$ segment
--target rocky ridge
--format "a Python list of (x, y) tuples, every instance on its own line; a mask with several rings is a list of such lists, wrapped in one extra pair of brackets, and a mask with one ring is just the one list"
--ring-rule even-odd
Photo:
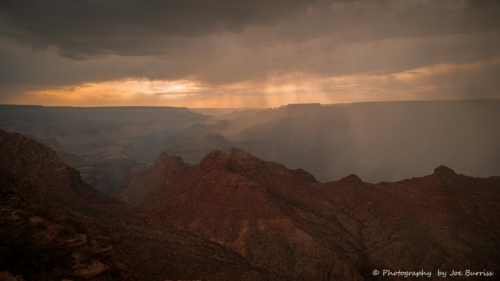
[(147, 198), (154, 196), (150, 193), (155, 192), (155, 188), (162, 184), (166, 179), (190, 166), (190, 165), (183, 162), (181, 157), (169, 155), (165, 153), (161, 153), (158, 157), (154, 165), (144, 165), (137, 167), (132, 170), (129, 182), (126, 188), (124, 188), (118, 197), (127, 207), (136, 208), (143, 208)]
[[(387, 280), (387, 277), (371, 275), (375, 269), (433, 271), (432, 280), (442, 278), (435, 275), (437, 270), (455, 270), (492, 271), (496, 277), (500, 271), (500, 214), (497, 210), (500, 199), (500, 181), (499, 177), (475, 178), (458, 174), (448, 167), (440, 166), (430, 175), (396, 182), (366, 183), (354, 174), (337, 181), (321, 183), (304, 170), (291, 170), (280, 164), (261, 160), (237, 148), (209, 152), (199, 165), (187, 166), (180, 158), (165, 154), (159, 155), (156, 164), (147, 168), (159, 177), (154, 183), (146, 172), (134, 185), (140, 191), (142, 181), (152, 182), (137, 209), (124, 208), (105, 195), (93, 192), (91, 187), (80, 184), (78, 173), (53, 156), (50, 149), (18, 134), (0, 133), (0, 155), (9, 161), (2, 166), (2, 227), (2, 232), (7, 237), (28, 237), (35, 247), (21, 253), (39, 255), (40, 246), (51, 245), (60, 257), (73, 257), (61, 260), (42, 259), (39, 273), (57, 280), (64, 277), (73, 280), (99, 278), (103, 280), (120, 280), (134, 277), (130, 271), (141, 280), (175, 280), (184, 279), (227, 280)], [(25, 280), (38, 280), (11, 264), (2, 274), (15, 278), (21, 274)], [(26, 231), (25, 224), (35, 227), (34, 237)], [(49, 218), (39, 207), (47, 208), (56, 218)], [(22, 233), (17, 236), (4, 230)], [(493, 280), (479, 277), (474, 280)], [(65, 260), (74, 261), (66, 265)]]
[(70, 203), (109, 204), (116, 204), (117, 202), (84, 182), (77, 171), (60, 160), (54, 151), (47, 146), (16, 133), (7, 133), (0, 130), (0, 159), (1, 157), (0, 167), (22, 176), (23, 178), (37, 186), (43, 195), (60, 202)]
[(0, 232), (0, 270), (5, 277), (14, 280), (93, 280), (97, 281), (128, 280), (138, 280), (127, 267), (114, 259), (114, 251), (110, 239), (99, 234), (91, 225), (64, 215), (56, 211), (39, 192), (38, 188), (26, 180), (4, 169), (0, 169), (0, 223), (1, 227)]
[[(0, 257), (0, 277), (21, 280), (109, 280), (162, 280), (197, 279), (202, 278), (210, 280), (269, 280), (272, 276), (250, 264), (236, 253), (218, 244), (184, 231), (172, 227), (148, 211), (127, 209), (121, 206), (115, 201), (82, 182), (78, 172), (68, 167), (61, 161), (54, 157), (55, 153), (48, 147), (18, 134), (1, 132), (0, 154), (6, 160), (0, 169), (8, 176), (0, 176), (0, 186), (7, 202), (2, 204), (1, 238)], [(43, 263), (30, 266), (41, 257)], [(41, 249), (50, 249), (46, 253)]]
[(439, 166), (432, 175), (391, 183), (384, 182), (377, 184), (365, 183), (354, 174), (335, 182), (319, 183), (305, 171), (293, 171), (273, 162), (263, 161), (237, 148), (231, 148), (226, 151), (211, 151), (199, 164), (185, 169), (162, 183), (146, 207), (162, 214), (164, 219), (175, 227), (193, 233), (220, 244), (238, 253), (252, 264), (287, 280), (347, 280), (378, 279), (370, 274), (376, 268), (415, 270), (421, 267), (433, 272), (461, 268), (481, 271), (486, 268), (495, 272), (499, 271), (500, 233), (499, 214), (496, 210), (500, 197), (500, 183), (497, 178), (481, 179), (458, 175), (449, 167)]

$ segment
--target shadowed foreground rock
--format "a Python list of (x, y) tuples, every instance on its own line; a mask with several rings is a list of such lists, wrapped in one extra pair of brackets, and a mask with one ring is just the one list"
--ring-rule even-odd
[[(451, 169), (441, 165), (432, 175), (391, 183), (366, 184), (354, 174), (334, 182), (320, 183), (304, 170), (292, 170), (273, 162), (263, 161), (237, 148), (209, 152), (199, 165), (188, 166), (178, 157), (162, 154), (155, 165), (147, 167), (140, 176), (132, 175), (134, 182), (129, 188), (141, 196), (129, 196), (126, 203), (137, 208), (129, 209), (82, 182), (77, 171), (67, 166), (47, 147), (20, 135), (0, 133), (0, 155), (3, 161), (0, 176), (2, 206), (1, 219), (2, 248), (0, 273), (7, 278), (38, 280), (42, 277), (56, 280), (177, 280), (409, 280), (413, 278), (383, 276), (383, 270), (431, 272), (432, 277), (425, 280), (438, 280), (437, 271), (452, 271), (493, 272), (493, 277), (477, 276), (472, 280), (497, 280), (500, 273), (500, 177), (475, 178), (457, 174)], [(381, 270), (381, 275), (373, 276), (373, 270)]]
[(436, 279), (437, 270), (492, 271), (497, 275), (500, 268), (500, 214), (498, 210), (500, 199), (500, 180), (494, 177), (483, 179), (458, 175), (451, 169), (443, 166), (436, 168), (435, 173), (427, 176), (391, 183), (372, 184), (363, 182), (354, 174), (335, 182), (319, 183), (305, 171), (299, 170), (292, 171), (279, 164), (261, 160), (237, 148), (230, 148), (226, 152), (212, 151), (198, 165), (187, 168), (162, 183), (148, 202), (147, 207), (160, 213), (167, 222), (177, 228), (194, 233), (224, 246), (238, 253), (252, 264), (287, 280), (355, 280), (385, 278), (372, 276), (373, 269), (383, 269), (411, 271), (422, 270), (432, 271)]
[(60, 280), (64, 278), (76, 280), (138, 280), (126, 266), (116, 261), (110, 239), (96, 233), (90, 225), (58, 213), (44, 198), (39, 192), (37, 187), (13, 173), (0, 168), (0, 201), (1, 205), (0, 226), (0, 272), (0, 280)]

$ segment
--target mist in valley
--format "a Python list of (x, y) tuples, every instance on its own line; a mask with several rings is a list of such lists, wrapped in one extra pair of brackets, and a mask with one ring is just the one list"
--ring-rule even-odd
[[(352, 173), (369, 182), (392, 181), (429, 174), (439, 165), (446, 165), (460, 173), (483, 177), (499, 174), (500, 131), (496, 128), (500, 120), (500, 101), (418, 101), (408, 102), (359, 103), (344, 105), (321, 106), (317, 105), (290, 106), (286, 108), (284, 117), (251, 127), (229, 138), (242, 141), (246, 139), (256, 138), (272, 144), (283, 154), (292, 156), (295, 162), (278, 159), (290, 168), (302, 168), (311, 172), (321, 181), (337, 180)], [(265, 154), (257, 156), (265, 158)]]
[(105, 1), (19, 0), (0, 2), (0, 281), (65, 280), (135, 281), (144, 280), (285, 281), (418, 279), (416, 269), (429, 274), (429, 280), (441, 279), (441, 274), (469, 270), (476, 276), (463, 276), (468, 280), (500, 280), (500, 0), (309, 0), (221, 1), (151, 0)]
[(107, 194), (117, 196), (129, 184), (132, 172), (135, 167), (152, 165), (161, 152), (182, 157), (185, 162), (193, 165), (198, 163), (212, 150), (226, 150), (232, 147), (240, 148), (262, 159), (279, 163), (290, 169), (303, 169), (314, 175), (318, 181), (324, 182), (337, 180), (354, 173), (366, 182), (394, 181), (430, 174), (440, 165), (445, 165), (460, 173), (480, 177), (500, 175), (500, 132), (497, 127), (500, 122), (500, 100), (471, 100), (467, 101), (433, 101), (377, 102), (326, 105), (314, 104), (294, 104), (277, 108), (259, 109), (195, 109), (163, 107), (124, 107), (82, 108), (66, 107), (10, 106), (0, 106), (0, 128), (9, 132), (19, 132), (50, 146), (69, 165), (79, 170), (84, 180)]

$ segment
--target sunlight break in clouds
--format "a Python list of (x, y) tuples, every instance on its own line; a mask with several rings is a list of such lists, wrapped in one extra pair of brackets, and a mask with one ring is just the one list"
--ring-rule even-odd
[(327, 103), (388, 100), (465, 99), (500, 98), (499, 67), (497, 61), (500, 57), (500, 2), (496, 0), (452, 0), (316, 1), (215, 1), (209, 2), (131, 0), (125, 5), (120, 1), (41, 1), (10, 1), (0, 7), (0, 103), (88, 106), (119, 105), (142, 105), (204, 107), (273, 107), (291, 103), (314, 102)]
[[(195, 80), (160, 80), (132, 79), (94, 83), (86, 83), (69, 87), (63, 87), (46, 90), (28, 92), (19, 103), (28, 104), (91, 106), (127, 105), (158, 106), (215, 107), (276, 107), (284, 104), (317, 102), (325, 104), (370, 101), (405, 100), (423, 100), (458, 99), (473, 96), (477, 98), (489, 98), (494, 96), (497, 85), (485, 84), (486, 74), (500, 70), (500, 60), (489, 61), (464, 64), (442, 64), (389, 74), (368, 73), (342, 76), (321, 77), (299, 72), (270, 75), (258, 79), (222, 85), (205, 84)], [(448, 81), (456, 81), (455, 77), (467, 77), (459, 81), (450, 84)]]
[(118, 105), (130, 105), (131, 101), (139, 105), (168, 105), (179, 100), (184, 100), (196, 95), (204, 89), (193, 82), (188, 80), (160, 81), (129, 79), (128, 80), (110, 81), (99, 83), (87, 83), (70, 87), (63, 87), (54, 89), (28, 92), (24, 102), (31, 103), (42, 103), (49, 105), (97, 106)]

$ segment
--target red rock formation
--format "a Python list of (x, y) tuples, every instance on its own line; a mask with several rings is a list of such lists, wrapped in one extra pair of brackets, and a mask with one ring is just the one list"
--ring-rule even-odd
[(137, 167), (132, 170), (130, 182), (129, 183), (119, 196), (120, 201), (124, 202), (127, 207), (136, 208), (142, 208), (147, 199), (154, 195), (150, 194), (168, 178), (190, 166), (183, 162), (182, 158), (163, 153), (158, 156), (154, 165), (146, 165)]
[(292, 171), (279, 164), (264, 161), (233, 147), (224, 153), (220, 151), (213, 151), (204, 158), (199, 165), (191, 167), (172, 177), (160, 187), (158, 200), (150, 200), (150, 207), (164, 214), (166, 220), (175, 227), (197, 234), (237, 252), (254, 265), (287, 280), (303, 279), (318, 280), (328, 278), (361, 280), (362, 276), (354, 266), (361, 258), (357, 253), (357, 244), (346, 231), (342, 229), (336, 220), (317, 213), (314, 207), (309, 206), (325, 201), (320, 198), (308, 195), (308, 190), (316, 184), (313, 177), (304, 171)]
[[(350, 175), (336, 182), (319, 183), (308, 173), (302, 170), (290, 170), (274, 162), (264, 161), (236, 148), (211, 152), (197, 165), (188, 168), (180, 158), (162, 154), (154, 165), (146, 168), (131, 189), (138, 193), (146, 210), (124, 208), (81, 182), (78, 173), (59, 160), (50, 149), (20, 135), (0, 133), (0, 155), (3, 161), (0, 167), (11, 170), (10, 174), (0, 174), (0, 183), (15, 182), (15, 193), (2, 191), (2, 198), (18, 197), (34, 203), (44, 198), (74, 206), (67, 211), (74, 217), (86, 220), (89, 237), (103, 236), (113, 247), (116, 260), (128, 266), (144, 280), (187, 279), (230, 280), (388, 280), (387, 275), (372, 276), (373, 270), (432, 271), (432, 279), (438, 279), (436, 270), (447, 271), (455, 270), (492, 271), (496, 277), (500, 272), (500, 214), (498, 210), (500, 199), (500, 177), (482, 179), (460, 175), (441, 165), (430, 175), (392, 183), (384, 182), (377, 184), (364, 183), (358, 176)], [(75, 274), (105, 271), (105, 267), (114, 265), (103, 260), (97, 260)], [(39, 186), (40, 196), (30, 191), (31, 186)], [(107, 253), (107, 248), (98, 246), (97, 253)]]
[(387, 279), (383, 276), (374, 276), (370, 273), (375, 269), (405, 270), (409, 271), (422, 269), (436, 273), (438, 269), (451, 271), (462, 269), (486, 270), (498, 271), (500, 267), (499, 253), (500, 217), (496, 209), (500, 200), (500, 182), (497, 178), (479, 179), (458, 175), (452, 170), (443, 166), (437, 168), (434, 174), (424, 177), (392, 183), (371, 184), (362, 182), (359, 177), (352, 175), (335, 182), (320, 184), (304, 171), (292, 171), (279, 164), (263, 161), (239, 149), (231, 148), (224, 153), (220, 151), (212, 151), (198, 165), (188, 168), (168, 179), (158, 190), (158, 196), (149, 199), (149, 207), (162, 213), (167, 222), (180, 229), (188, 231), (209, 239), (237, 252), (254, 265), (287, 280), (336, 280)]
[(83, 182), (78, 171), (66, 165), (63, 161), (59, 159), (54, 151), (47, 146), (16, 133), (10, 133), (0, 132), (0, 163), (0, 167), (8, 170), (23, 177), (37, 186), (43, 195), (62, 202), (69, 203), (85, 203), (116, 204), (116, 201), (106, 196), (96, 189)]
[[(384, 269), (414, 271), (422, 269), (433, 272), (433, 278), (440, 278), (435, 276), (438, 269), (442, 271), (460, 270), (491, 271), (498, 275), (500, 268), (500, 244), (498, 238), (500, 234), (500, 215), (497, 211), (500, 200), (500, 181), (494, 178), (480, 179), (457, 174), (448, 167), (441, 166), (436, 168), (434, 174), (418, 178), (391, 183), (369, 184), (345, 179), (320, 185), (319, 190), (338, 210), (335, 216), (344, 220), (344, 228), (349, 229), (348, 225), (352, 225), (351, 232), (356, 232), (363, 246), (367, 269)], [(379, 280), (386, 280), (382, 275)]]
[[(183, 279), (236, 280), (268, 280), (268, 274), (254, 267), (233, 251), (195, 235), (170, 227), (149, 212), (123, 208), (114, 201), (82, 182), (77, 171), (68, 167), (56, 157), (54, 152), (46, 146), (18, 134), (0, 133), (0, 154), (2, 161), (0, 171), (0, 273), (4, 276), (17, 278), (19, 273), (26, 280), (59, 280), (64, 277), (68, 280), (133, 280), (135, 275), (142, 280), (178, 280)], [(169, 161), (160, 157), (158, 165), (167, 174), (174, 173), (165, 169)], [(38, 270), (33, 274), (34, 266), (35, 262)], [(133, 271), (133, 275), (128, 272), (127, 267)], [(177, 158), (173, 157), (173, 165)]]
[(111, 281), (125, 280), (132, 281), (137, 279), (126, 266), (118, 262), (114, 258), (113, 247), (108, 238), (98, 235), (94, 235), (85, 223), (59, 214), (39, 192), (37, 187), (23, 178), (4, 169), (0, 168), (0, 276), (0, 280), (44, 280), (75, 279)]

